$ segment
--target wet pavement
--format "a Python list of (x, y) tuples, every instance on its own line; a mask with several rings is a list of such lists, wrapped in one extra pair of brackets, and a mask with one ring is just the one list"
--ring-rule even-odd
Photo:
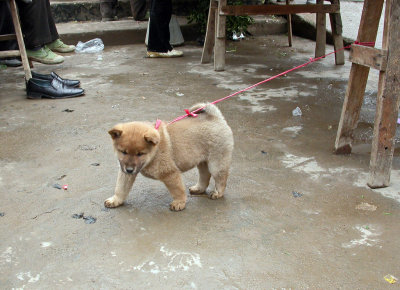
[[(357, 39), (358, 30), (360, 23), (364, 2), (361, 0), (341, 0), (340, 5), (341, 17), (343, 26), (342, 27), (342, 33), (343, 37), (346, 41), (351, 43)], [(382, 15), (380, 19), (378, 31), (376, 41), (376, 47), (381, 49), (382, 45), (383, 31), (383, 26), (385, 10), (386, 2), (383, 7)], [(309, 23), (314, 27), (316, 26), (316, 18), (314, 14), (298, 14), (302, 19)], [(328, 34), (332, 33), (331, 32), (331, 27), (330, 23), (329, 16), (327, 16), (326, 21), (326, 26)], [(299, 4), (303, 4), (306, 2), (303, 0), (295, 0), (294, 4), (295, 3)]]
[[(228, 44), (226, 72), (214, 72), (212, 64), (200, 65), (201, 47), (189, 44), (183, 45), (184, 57), (175, 59), (146, 59), (144, 45), (107, 46), (100, 59), (97, 55), (69, 54), (64, 64), (52, 66), (35, 64), (35, 71), (45, 74), (53, 70), (65, 78), (80, 79), (86, 92), (84, 97), (62, 100), (26, 100), (22, 69), (0, 70), (0, 186), (0, 284), (2, 289), (261, 289), (395, 289), (383, 278), (389, 274), (400, 279), (398, 263), (400, 247), (400, 161), (397, 149), (394, 157), (391, 188), (372, 190), (366, 186), (378, 75), (371, 71), (353, 154), (344, 157), (332, 154), (336, 132), (351, 65), (335, 66), (333, 56), (248, 91), (218, 105), (233, 130), (235, 141), (232, 166), (225, 197), (219, 200), (189, 196), (187, 207), (183, 212), (170, 212), (171, 197), (161, 182), (139, 176), (125, 205), (115, 209), (105, 209), (102, 202), (113, 194), (118, 168), (108, 131), (115, 123), (136, 120), (172, 120), (194, 103), (218, 99), (307, 61), (313, 56), (314, 42), (295, 37), (292, 48), (287, 47), (286, 35), (273, 35)], [(193, 170), (184, 174), (185, 185), (189, 186), (196, 182), (197, 172)], [(298, 106), (303, 114), (294, 118), (291, 113)]]

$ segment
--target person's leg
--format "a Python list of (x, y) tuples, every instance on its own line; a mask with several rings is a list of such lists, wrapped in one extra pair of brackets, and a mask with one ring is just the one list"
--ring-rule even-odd
[(148, 51), (157, 52), (167, 52), (173, 49), (169, 42), (170, 39), (169, 24), (171, 18), (172, 10), (172, 4), (171, 0), (152, 0), (151, 4), (150, 15), (149, 35), (148, 40)]
[(27, 49), (26, 51), (29, 59), (35, 61), (47, 64), (56, 64), (64, 61), (64, 57), (56, 54), (51, 50), (59, 52), (72, 52), (76, 47), (66, 45), (60, 40), (54, 20), (51, 12), (49, 0), (32, 0), (32, 3), (25, 3), (21, 1), (17, 1), (19, 10), (22, 31), (24, 35), (25, 45)]
[(70, 52), (74, 51), (75, 47), (70, 45), (66, 45), (60, 40), (52, 13), (49, 0), (33, 0), (32, 3), (24, 3), (20, 1), (17, 1), (18, 5), (21, 22), (21, 27), (24, 34), (25, 45), (28, 50), (36, 50), (42, 48), (46, 45), (52, 50), (58, 52)]
[[(6, 1), (0, 1), (0, 35), (7, 34), (14, 34), (14, 28), (12, 19), (10, 11), (9, 3)], [(18, 45), (16, 40), (9, 40), (7, 41), (0, 41), (0, 51), (9, 50), (18, 50)], [(0, 60), (0, 64), (5, 65), (10, 67), (14, 67), (21, 66), (22, 62), (15, 57), (4, 59), (2, 57)]]
[[(51, 42), (53, 42), (58, 39), (59, 39), (59, 35), (55, 24), (55, 20), (54, 19), (51, 11), (50, 0), (40, 0), (45, 2), (41, 5), (45, 5), (46, 9), (46, 16), (43, 17), (46, 17), (47, 15), (47, 20), (49, 32), (51, 36)], [(34, 1), (36, 0), (32, 0)], [(44, 13), (44, 10), (43, 11)]]
[[(14, 34), (14, 28), (12, 19), (10, 11), (9, 4), (7, 1), (0, 1), (0, 34)], [(0, 41), (0, 49), (1, 51), (8, 50), (14, 50), (18, 49), (18, 45), (16, 41), (17, 40), (10, 40), (6, 41)]]
[(49, 0), (33, 0), (32, 3), (24, 3), (20, 1), (17, 1), (19, 10), (21, 25), (22, 30), (24, 34), (25, 46), (29, 49), (40, 47), (44, 45), (52, 42), (58, 39), (59, 37), (55, 24), (54, 20), (51, 13)]
[(145, 0), (130, 0), (131, 9), (134, 20), (140, 21), (145, 20), (145, 18), (147, 10), (147, 1)]

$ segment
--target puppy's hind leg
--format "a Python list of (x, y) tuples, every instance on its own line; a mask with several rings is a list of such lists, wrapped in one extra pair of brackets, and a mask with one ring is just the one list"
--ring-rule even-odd
[[(211, 174), (215, 181), (215, 189), (210, 194), (210, 198), (213, 199), (217, 199), (223, 197), (227, 182), (227, 181), (229, 174), (229, 166), (223, 166), (218, 162), (209, 162), (209, 170)], [(231, 163), (229, 162), (227, 162), (222, 164), (226, 165), (228, 165)]]
[(190, 187), (189, 190), (191, 194), (200, 194), (205, 192), (209, 184), (210, 179), (211, 175), (209, 171), (208, 166), (206, 162), (202, 162), (197, 166), (199, 173), (199, 177), (198, 181), (196, 185)]
[(136, 177), (136, 174), (125, 174), (120, 168), (118, 174), (117, 182), (114, 195), (110, 198), (106, 199), (104, 203), (105, 207), (112, 208), (120, 206), (126, 199), (132, 187)]

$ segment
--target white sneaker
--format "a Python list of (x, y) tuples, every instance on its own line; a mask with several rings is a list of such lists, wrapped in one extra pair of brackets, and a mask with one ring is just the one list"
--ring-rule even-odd
[(157, 52), (147, 51), (147, 56), (151, 58), (166, 58), (181, 57), (183, 56), (183, 52), (178, 50), (172, 49), (173, 50), (163, 53)]

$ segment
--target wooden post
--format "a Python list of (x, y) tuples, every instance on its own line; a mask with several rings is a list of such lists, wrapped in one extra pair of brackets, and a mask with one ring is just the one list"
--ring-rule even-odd
[(394, 144), (399, 105), (400, 91), (400, 27), (399, 23), (400, 15), (400, 2), (397, 0), (386, 0), (386, 8), (385, 23), (383, 41), (383, 49), (388, 51), (387, 70), (380, 72), (379, 84), (376, 113), (374, 127), (374, 135), (372, 145), (370, 165), (370, 178), (368, 184), (371, 188), (376, 188), (389, 186), (391, 169), (394, 150)]
[[(288, 32), (288, 43), (289, 47), (292, 47), (292, 19), (291, 14), (288, 14), (287, 16)], [(290, 0), (286, 0), (286, 5), (289, 5), (290, 4)]]
[[(350, 154), (352, 149), (353, 134), (354, 130), (357, 126), (358, 121), (365, 90), (369, 72), (369, 67), (353, 63), (351, 67), (348, 85), (344, 101), (336, 139), (335, 144), (335, 153), (340, 154)], [(365, 0), (360, 25), (357, 40), (361, 42), (375, 42), (384, 0)]]
[[(335, 51), (337, 51), (335, 54), (335, 61), (336, 65), (342, 65), (345, 63), (343, 47), (342, 26), (341, 14), (340, 13), (331, 13), (329, 14), (330, 18), (332, 34), (334, 46)], [(340, 1), (338, 0), (330, 0), (331, 4), (335, 4), (340, 5)]]
[(211, 61), (211, 57), (215, 42), (215, 30), (216, 12), (217, 10), (218, 2), (214, 0), (210, 0), (210, 4), (208, 17), (206, 34), (201, 60), (201, 64), (208, 63)]
[[(326, 14), (324, 13), (317, 13), (316, 16), (316, 40), (315, 53), (315, 57), (320, 57), (324, 55), (325, 55), (326, 47)], [(317, 4), (323, 4), (323, 0), (317, 0)]]
[(24, 68), (25, 76), (25, 80), (27, 81), (32, 77), (31, 73), (30, 66), (26, 52), (24, 41), (20, 25), (19, 16), (17, 12), (17, 7), (15, 1), (16, 0), (9, 0), (10, 5), (10, 9), (13, 21), (14, 27), (15, 32), (20, 53), (22, 62)]
[(221, 7), (222, 7), (226, 6), (227, 2), (227, 0), (219, 0), (218, 3), (216, 22), (217, 27), (216, 28), (215, 40), (214, 57), (214, 67), (215, 71), (223, 71), (225, 67), (225, 55), (226, 49), (225, 45), (226, 39), (226, 16), (222, 15), (221, 14)]

